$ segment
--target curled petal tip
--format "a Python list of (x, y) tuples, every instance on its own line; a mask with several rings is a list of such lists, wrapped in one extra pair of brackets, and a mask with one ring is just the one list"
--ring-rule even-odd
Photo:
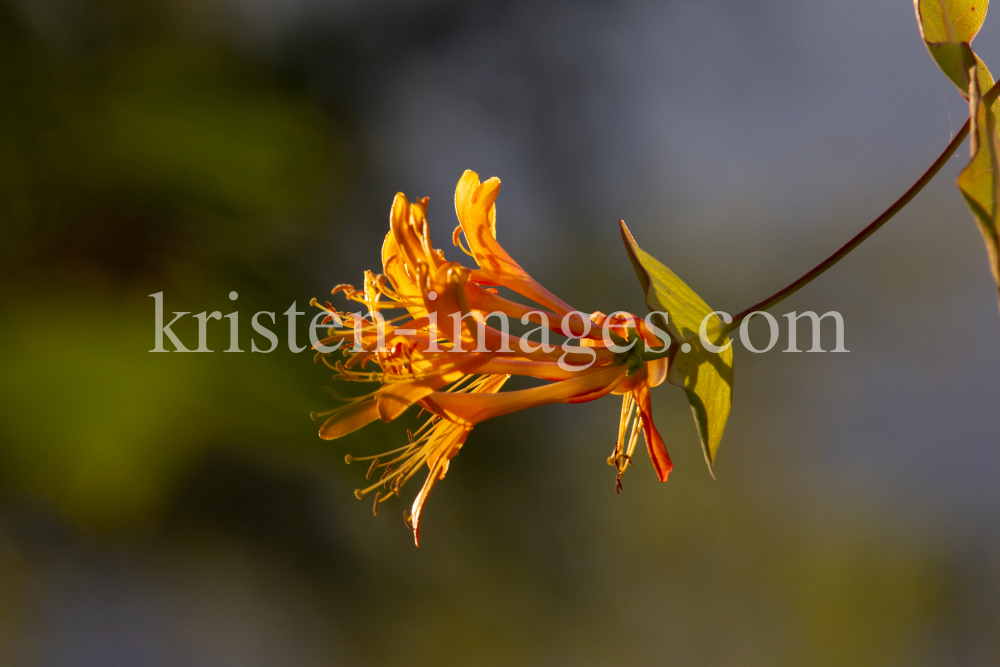
[(414, 518), (411, 514), (410, 516), (404, 509), (403, 517), (405, 525), (413, 532), (414, 538), (415, 546), (419, 548), (419, 517), (415, 523)]

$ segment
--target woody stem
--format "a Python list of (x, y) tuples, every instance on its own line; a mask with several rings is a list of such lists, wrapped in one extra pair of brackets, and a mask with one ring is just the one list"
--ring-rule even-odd
[[(811, 282), (829, 269), (860, 245), (894, 216), (918, 194), (933, 178), (950, 158), (968, 135), (971, 121), (967, 120), (956, 135), (934, 162), (908, 190), (878, 217), (834, 253), (805, 274), (781, 290), (734, 316), (731, 324), (726, 325), (726, 332), (734, 331), (746, 317), (757, 311), (764, 311), (784, 300)], [(989, 91), (994, 93), (1000, 82)]]

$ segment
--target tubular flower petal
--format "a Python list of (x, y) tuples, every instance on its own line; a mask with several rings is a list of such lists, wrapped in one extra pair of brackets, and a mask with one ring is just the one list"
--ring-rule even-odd
[(581, 396), (592, 400), (610, 392), (625, 378), (627, 370), (624, 366), (614, 366), (591, 372), (586, 371), (578, 373), (579, 377), (561, 381), (538, 387), (492, 395), (459, 395), (442, 392), (431, 393), (424, 402), (431, 411), (453, 421), (473, 426), (483, 421), (528, 408), (553, 403), (572, 403)]
[[(469, 268), (448, 260), (430, 241), (426, 198), (411, 202), (397, 193), (390, 211), (390, 228), (382, 247), (382, 274), (366, 272), (363, 289), (340, 284), (332, 291), (363, 307), (357, 312), (338, 311), (330, 304), (312, 303), (326, 312), (327, 336), (316, 345), (316, 358), (333, 371), (336, 380), (379, 384), (370, 394), (340, 399), (344, 405), (312, 416), (324, 419), (319, 436), (325, 439), (338, 439), (376, 420), (392, 422), (414, 405), (431, 414), (402, 447), (373, 456), (346, 457), (347, 462), (371, 460), (368, 477), (380, 473), (370, 486), (354, 492), (360, 498), (373, 492), (375, 514), (383, 501), (400, 494), (407, 481), (426, 470), (424, 481), (405, 520), (418, 546), (424, 509), (430, 492), (445, 475), (476, 423), (545, 403), (584, 403), (612, 393), (623, 395), (622, 417), (614, 452), (607, 461), (618, 468), (617, 490), (641, 431), (658, 478), (665, 481), (671, 469), (669, 455), (652, 421), (649, 390), (666, 378), (668, 358), (644, 360), (641, 350), (644, 344), (660, 349), (665, 344), (649, 331), (640, 317), (618, 311), (609, 317), (600, 312), (578, 313), (531, 278), (496, 241), (496, 200), (500, 183), (495, 177), (481, 184), (476, 173), (466, 170), (456, 188), (456, 209), (460, 224), (453, 237), (457, 246), (463, 231), (477, 267)], [(498, 315), (519, 320), (530, 314), (553, 332), (576, 339), (580, 345), (545, 346), (487, 325), (486, 318)], [(499, 391), (512, 374), (548, 381), (539, 387), (506, 392)], [(489, 285), (503, 286), (541, 306), (545, 310), (499, 296)]]
[[(499, 193), (500, 181), (496, 176), (481, 184), (477, 172), (466, 170), (462, 176), (456, 188), (455, 205), (461, 228), (468, 241), (471, 253), (479, 265), (483, 275), (493, 284), (501, 285), (550, 309), (562, 316), (575, 310), (532, 279), (522, 267), (508, 255), (496, 239), (496, 209), (494, 203)], [(457, 233), (454, 237), (457, 243)]]

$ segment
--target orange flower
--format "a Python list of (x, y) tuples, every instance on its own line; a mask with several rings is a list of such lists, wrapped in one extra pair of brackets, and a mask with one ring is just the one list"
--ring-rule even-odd
[[(467, 170), (458, 183), (455, 203), (459, 221), (452, 240), (479, 265), (475, 270), (447, 260), (431, 243), (426, 215), (427, 198), (410, 203), (403, 194), (397, 194), (392, 206), (389, 231), (382, 247), (383, 274), (366, 273), (364, 290), (341, 284), (332, 290), (368, 308), (365, 317), (335, 310), (329, 303), (320, 307), (327, 311), (328, 336), (317, 345), (317, 355), (341, 380), (380, 383), (379, 388), (325, 414), (319, 437), (336, 439), (378, 419), (388, 423), (416, 404), (432, 416), (400, 448), (374, 456), (345, 460), (372, 460), (369, 476), (381, 470), (377, 482), (355, 493), (360, 498), (375, 491), (374, 512), (387, 498), (400, 495), (403, 484), (426, 467), (428, 474), (406, 519), (418, 545), (423, 509), (431, 489), (442, 479), (476, 423), (544, 403), (584, 403), (612, 393), (624, 396), (617, 442), (608, 463), (617, 467), (616, 489), (630, 461), (641, 430), (658, 478), (665, 482), (673, 466), (652, 419), (649, 389), (666, 379), (667, 358), (645, 360), (643, 347), (663, 348), (667, 334), (649, 327), (641, 318), (620, 311), (609, 317), (598, 311), (584, 316), (536, 282), (496, 241), (496, 200), (501, 182), (494, 177), (481, 184), (477, 174)], [(545, 347), (484, 324), (491, 313), (519, 319), (534, 316), (555, 333), (579, 340), (580, 346)], [(551, 381), (545, 385), (523, 390), (499, 392), (510, 375), (524, 375)], [(493, 287), (501, 285), (539, 305), (542, 309), (501, 297)], [(405, 314), (386, 320), (382, 312), (405, 309)], [(347, 359), (334, 361), (332, 346)], [(468, 249), (460, 242), (464, 232)]]

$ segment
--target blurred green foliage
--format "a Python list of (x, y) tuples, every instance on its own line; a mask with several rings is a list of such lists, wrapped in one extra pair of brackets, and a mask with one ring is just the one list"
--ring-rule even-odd
[[(325, 111), (275, 72), (218, 45), (167, 32), (158, 23), (144, 27), (142, 11), (126, 12), (129, 39), (54, 45), (35, 32), (5, 3), (0, 11), (0, 87), (5, 91), (0, 107), (0, 249), (4, 282), (0, 295), (6, 325), (0, 335), (0, 370), (5, 378), (0, 394), (0, 477), (15, 488), (35, 493), (84, 523), (109, 526), (125, 520), (140, 521), (161, 504), (167, 485), (199, 449), (222, 442), (287, 442), (292, 413), (308, 413), (301, 382), (288, 376), (287, 358), (152, 355), (152, 291), (164, 291), (175, 309), (285, 308), (294, 298), (295, 273), (275, 282), (273, 276), (315, 229), (322, 209), (336, 193), (340, 142)], [(122, 7), (97, 8), (92, 17), (120, 20)], [(243, 301), (231, 304), (224, 296), (245, 286)], [(244, 314), (243, 337), (249, 334), (249, 317)]]

